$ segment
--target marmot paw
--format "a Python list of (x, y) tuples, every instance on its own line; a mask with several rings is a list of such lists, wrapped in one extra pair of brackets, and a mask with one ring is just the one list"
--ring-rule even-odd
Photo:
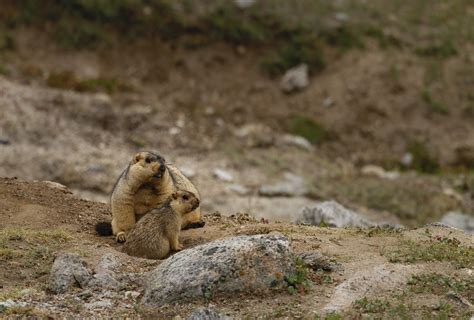
[(116, 241), (120, 243), (122, 243), (126, 241), (126, 236), (125, 232), (118, 232), (116, 236)]

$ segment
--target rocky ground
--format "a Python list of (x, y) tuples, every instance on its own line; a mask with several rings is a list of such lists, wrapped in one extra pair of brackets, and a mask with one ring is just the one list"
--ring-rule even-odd
[[(48, 1), (48, 5), (7, 1), (0, 11), (0, 281), (0, 315), (65, 316), (187, 317), (199, 306), (202, 314), (215, 312), (237, 318), (395, 318), (469, 318), (473, 305), (472, 260), (474, 221), (474, 128), (472, 4), (469, 0), (436, 1), (299, 1), (297, 6), (278, 0), (212, 2), (206, 1), (165, 1), (101, 2), (76, 0), (69, 2)], [(110, 219), (107, 201), (115, 181), (136, 151), (154, 150), (179, 167), (199, 188), (207, 227), (183, 232), (182, 239), (187, 249), (163, 261), (148, 261), (125, 256), (112, 238), (98, 238), (92, 229), (96, 222)], [(177, 266), (195, 276), (167, 274), (166, 270)], [(161, 304), (162, 297), (174, 297), (178, 304)], [(165, 289), (153, 285), (165, 278), (171, 278)], [(181, 278), (192, 284), (192, 291), (184, 292)], [(264, 269), (255, 268), (255, 260), (265, 260)], [(209, 263), (200, 259), (209, 252)]]
[(1, 278), (0, 312), (8, 316), (55, 317), (137, 317), (186, 318), (197, 309), (204, 308), (234, 318), (339, 318), (368, 316), (381, 317), (441, 317), (468, 318), (473, 311), (474, 295), (473, 271), (474, 253), (471, 236), (456, 229), (434, 225), (412, 230), (406, 230), (387, 227), (350, 228), (345, 229), (269, 222), (242, 213), (226, 217), (218, 213), (205, 215), (205, 228), (183, 231), (181, 237), (186, 249), (164, 260), (154, 261), (127, 256), (111, 238), (94, 235), (93, 223), (109, 218), (107, 205), (76, 198), (68, 188), (49, 182), (27, 182), (15, 179), (1, 179), (0, 184), (0, 212)]

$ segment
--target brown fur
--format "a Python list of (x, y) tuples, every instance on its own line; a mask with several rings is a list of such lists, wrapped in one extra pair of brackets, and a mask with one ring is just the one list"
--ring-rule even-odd
[(123, 248), (124, 252), (130, 255), (151, 259), (162, 259), (168, 255), (171, 250), (178, 251), (183, 248), (179, 241), (179, 236), (183, 218), (188, 214), (199, 206), (199, 200), (193, 193), (186, 191), (177, 191), (172, 194), (171, 198), (159, 207), (155, 208), (138, 221), (135, 227), (131, 230), (127, 236), (127, 240)]
[(111, 224), (113, 234), (115, 235), (118, 242), (122, 242), (126, 240), (126, 233), (134, 226), (136, 221), (134, 205), (135, 203), (135, 196), (140, 187), (154, 176), (163, 172), (164, 160), (152, 153), (148, 152), (140, 152), (135, 155), (128, 166), (122, 173), (115, 186), (111, 196), (111, 206), (112, 220)]
[[(194, 194), (200, 202), (200, 196), (198, 191), (191, 181), (182, 174), (177, 167), (171, 164), (166, 164), (166, 169), (161, 178), (153, 178), (148, 182), (142, 185), (137, 192), (135, 196), (135, 213), (137, 217), (147, 213), (154, 208), (162, 204), (177, 190), (185, 190)], [(185, 227), (193, 223), (198, 223), (202, 221), (200, 208), (198, 207), (190, 213), (183, 217), (182, 223), (182, 227)]]

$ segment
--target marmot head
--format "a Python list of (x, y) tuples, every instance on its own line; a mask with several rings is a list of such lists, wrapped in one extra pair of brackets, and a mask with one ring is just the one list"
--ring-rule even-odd
[(130, 167), (133, 168), (133, 171), (139, 171), (140, 175), (144, 175), (150, 177), (154, 177), (161, 178), (165, 170), (165, 159), (161, 156), (152, 152), (144, 151), (136, 154), (132, 159)]
[(194, 210), (199, 207), (200, 203), (199, 199), (191, 192), (182, 190), (180, 190), (173, 193), (171, 197), (171, 201), (170, 205), (174, 212), (183, 215), (188, 213)]

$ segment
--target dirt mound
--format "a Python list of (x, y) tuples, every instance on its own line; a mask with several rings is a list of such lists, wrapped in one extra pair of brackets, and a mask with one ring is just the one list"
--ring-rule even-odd
[(48, 228), (52, 229), (57, 228), (62, 228), (72, 232), (79, 232), (87, 234), (93, 234), (94, 226), (96, 222), (110, 219), (109, 209), (107, 205), (76, 198), (72, 194), (72, 192), (65, 187), (55, 183), (47, 182), (28, 182), (22, 181), (12, 178), (0, 178), (0, 228), (12, 227), (17, 228), (40, 229)]

